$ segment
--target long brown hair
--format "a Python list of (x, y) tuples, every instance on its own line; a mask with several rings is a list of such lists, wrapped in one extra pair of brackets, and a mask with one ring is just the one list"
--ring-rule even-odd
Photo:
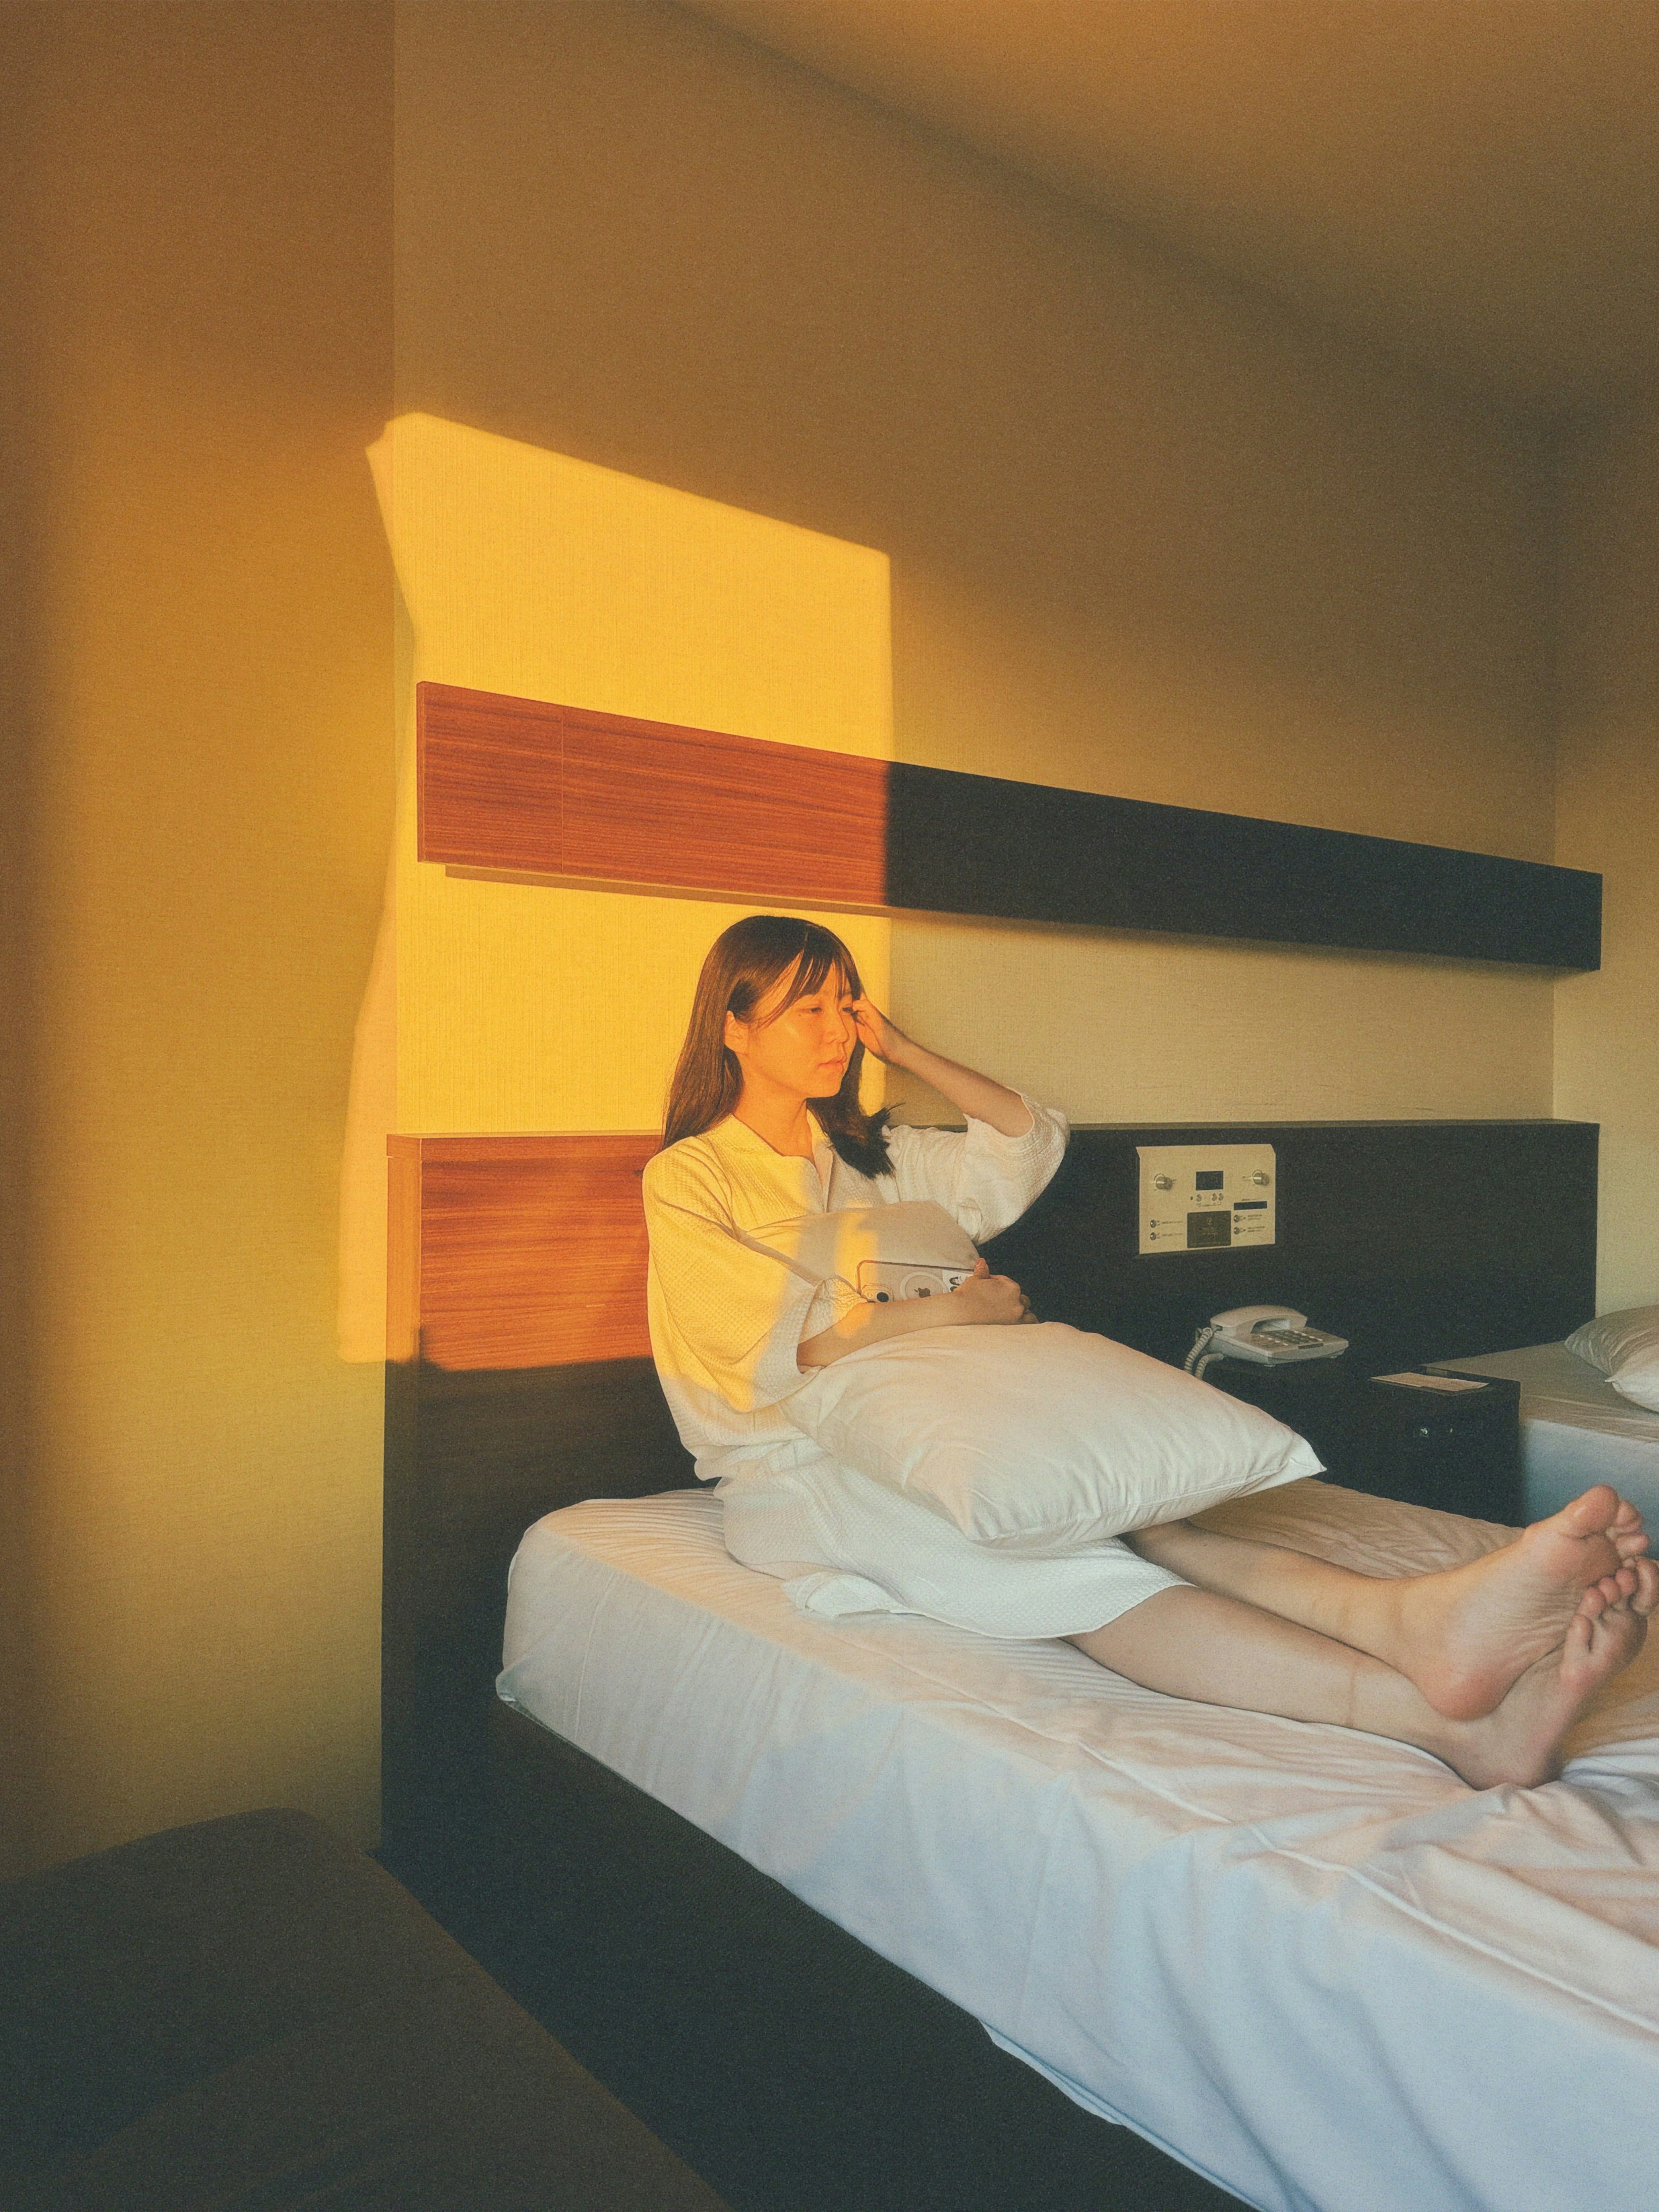
[[(769, 915), (747, 917), (721, 933), (704, 960), (684, 1042), (669, 1088), (665, 1115), (664, 1146), (701, 1133), (728, 1117), (738, 1102), (743, 1081), (741, 1064), (725, 1042), (726, 1015), (747, 1022), (790, 969), (795, 969), (778, 1013), (837, 973), (853, 996), (863, 995), (856, 964), (846, 945), (830, 930), (799, 918)], [(809, 1103), (839, 1156), (863, 1174), (872, 1176), (889, 1172), (885, 1111), (867, 1116), (860, 1109), (859, 1094), (865, 1047), (856, 1042), (836, 1093)]]

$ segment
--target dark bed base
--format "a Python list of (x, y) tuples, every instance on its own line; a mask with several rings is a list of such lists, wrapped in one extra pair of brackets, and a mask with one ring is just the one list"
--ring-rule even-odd
[(605, 2084), (742, 2212), (1234, 2212), (1238, 2201), (1131, 2132), (1088, 2115), (1030, 2068), (1001, 2051), (968, 2014), (869, 1949), (684, 1820), (525, 1716), (499, 1705), (490, 1719), (490, 1766), (500, 1854), (492, 1929), (465, 1931), (485, 1965)]

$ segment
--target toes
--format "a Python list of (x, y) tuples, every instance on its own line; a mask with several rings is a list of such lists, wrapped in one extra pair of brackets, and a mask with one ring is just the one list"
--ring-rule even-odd
[(1650, 1559), (1644, 1559), (1635, 1564), (1636, 1589), (1630, 1601), (1632, 1610), (1644, 1617), (1659, 1607), (1659, 1565)]
[(1625, 1502), (1608, 1484), (1596, 1484), (1564, 1508), (1556, 1518), (1571, 1534), (1588, 1537), (1611, 1530)]
[(1589, 1585), (1602, 1601), (1594, 1613), (1615, 1613), (1629, 1604), (1639, 1588), (1635, 1568), (1622, 1565), (1618, 1575), (1607, 1575)]

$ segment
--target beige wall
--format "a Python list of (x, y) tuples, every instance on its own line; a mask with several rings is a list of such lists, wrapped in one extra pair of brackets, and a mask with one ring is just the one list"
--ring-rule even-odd
[[(901, 758), (1533, 857), (1549, 855), (1553, 794), (1541, 666), (1545, 483), (1534, 456), (1464, 404), (1237, 292), (1139, 252), (1085, 212), (672, 8), (645, 1), (428, 0), (398, 15), (398, 404), (874, 547), (892, 560), (895, 749)], [(1547, 981), (1460, 968), (906, 921), (892, 933), (896, 1012), (942, 1048), (1043, 1086), (1079, 1117), (1547, 1113), (1552, 1006)]]
[(32, 434), (33, 471), (7, 518), (27, 581), (16, 685), (27, 757), (9, 764), (30, 788), (30, 1358), (14, 1495), (27, 1503), (26, 1589), (5, 1614), (28, 1622), (32, 1685), (17, 1720), (28, 1785), (12, 1807), (12, 1863), (43, 1861), (193, 1816), (286, 1801), (373, 1833), (377, 1735), (380, 1377), (335, 1356), (334, 1283), (340, 1146), (355, 1016), (372, 946), (391, 819), (392, 580), (362, 451), (387, 413), (390, 360), (390, 10), (380, 6), (76, 3), (7, 10), (9, 123), (19, 126), (24, 192), (9, 202), (33, 277), (19, 390)]
[(1659, 409), (1604, 426), (1570, 441), (1564, 458), (1558, 855), (1563, 863), (1604, 873), (1604, 964), (1599, 975), (1564, 980), (1557, 988), (1555, 1112), (1601, 1123), (1599, 1310), (1659, 1302)]

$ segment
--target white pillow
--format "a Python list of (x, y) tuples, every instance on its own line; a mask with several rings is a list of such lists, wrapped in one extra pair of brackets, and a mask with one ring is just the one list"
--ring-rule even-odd
[(1225, 1498), (1321, 1473), (1321, 1462), (1306, 1441), (1261, 1410), (1127, 1346), (1060, 1323), (949, 1327), (917, 1332), (848, 1354), (817, 1371), (784, 1402), (790, 1419), (836, 1461), (914, 1497), (975, 1541), (1040, 1557), (1199, 1511)]
[(1582, 1326), (1566, 1340), (1566, 1349), (1604, 1372), (1612, 1386), (1630, 1401), (1650, 1410), (1659, 1411), (1659, 1306), (1647, 1306), (1603, 1315)]

